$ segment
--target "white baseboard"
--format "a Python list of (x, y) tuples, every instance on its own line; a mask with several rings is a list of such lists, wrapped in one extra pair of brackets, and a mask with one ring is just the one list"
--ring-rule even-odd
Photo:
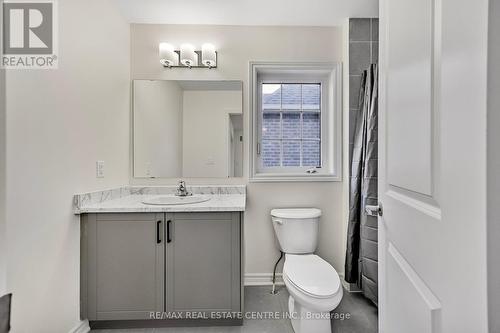
[[(244, 286), (263, 286), (272, 285), (272, 273), (246, 273), (244, 279)], [(357, 288), (356, 284), (352, 284), (345, 281), (344, 275), (339, 273), (339, 277), (342, 284), (345, 289), (350, 292), (358, 292), (361, 291)], [(284, 285), (282, 277), (282, 273), (276, 273), (276, 285)]]
[(90, 332), (90, 328), (88, 320), (82, 320), (84, 321), (80, 321), (74, 328), (70, 330), (70, 333), (86, 333)]
[[(272, 273), (246, 273), (244, 279), (244, 285), (247, 286), (263, 286), (272, 285)], [(284, 284), (281, 273), (277, 273), (276, 276), (276, 285), (284, 285)]]
[(346, 281), (345, 282), (344, 275), (339, 273), (339, 277), (344, 288), (345, 289), (349, 292), (352, 293), (361, 292), (361, 291), (357, 286), (355, 283), (350, 283)]
[(344, 278), (344, 274), (338, 273), (342, 286), (343, 284), (344, 290), (345, 288), (348, 292), (350, 289), (350, 283), (346, 282)]

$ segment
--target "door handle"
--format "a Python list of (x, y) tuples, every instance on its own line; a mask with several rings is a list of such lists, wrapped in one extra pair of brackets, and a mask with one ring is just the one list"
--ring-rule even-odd
[(161, 239), (161, 225), (162, 221), (160, 220), (157, 221), (156, 230), (156, 243), (159, 244), (160, 244), (162, 240)]
[(171, 234), (171, 228), (170, 230), (171, 222), (173, 221), (169, 220), (167, 222), (167, 243), (170, 243), (172, 241)]
[(370, 216), (383, 216), (383, 212), (382, 203), (381, 205), (380, 201), (378, 205), (366, 205), (365, 208), (365, 212)]

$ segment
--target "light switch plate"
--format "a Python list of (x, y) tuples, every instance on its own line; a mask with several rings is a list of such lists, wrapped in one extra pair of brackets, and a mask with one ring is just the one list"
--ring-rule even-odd
[(99, 178), (104, 178), (104, 161), (97, 161), (96, 164), (96, 177)]

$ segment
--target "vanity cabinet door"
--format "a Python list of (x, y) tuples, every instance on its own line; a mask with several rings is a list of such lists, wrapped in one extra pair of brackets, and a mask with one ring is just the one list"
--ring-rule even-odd
[(166, 298), (166, 311), (208, 313), (214, 311), (241, 311), (240, 219), (240, 213), (174, 213), (166, 215), (167, 225), (167, 254), (166, 283), (167, 287)]
[(164, 307), (164, 269), (165, 265), (164, 214), (144, 213), (125, 213), (121, 214), (87, 214), (86, 232), (87, 245), (86, 252), (87, 258), (81, 258), (86, 261), (87, 273), (87, 315), (89, 320), (111, 320), (150, 319), (150, 312), (163, 311)]

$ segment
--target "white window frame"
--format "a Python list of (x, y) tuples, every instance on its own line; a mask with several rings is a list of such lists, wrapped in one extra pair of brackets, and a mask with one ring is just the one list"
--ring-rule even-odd
[[(250, 62), (250, 85), (249, 89), (250, 103), (250, 158), (249, 173), (251, 182), (286, 181), (342, 181), (342, 97), (341, 86), (342, 80), (340, 63), (285, 63), (263, 62)], [(261, 167), (261, 160), (257, 150), (258, 146), (261, 142), (262, 119), (261, 115), (262, 109), (261, 97), (262, 92), (261, 85), (265, 83), (321, 83), (321, 155), (322, 167), (314, 170), (314, 174), (306, 172), (311, 167), (285, 167), (265, 168)]]
[[(331, 153), (324, 149), (323, 141), (328, 140), (328, 123), (330, 115), (328, 111), (328, 99), (322, 97), (328, 95), (328, 83), (326, 78), (322, 78), (309, 75), (299, 74), (288, 75), (286, 74), (265, 74), (258, 77), (257, 100), (258, 105), (257, 108), (257, 139), (261, 146), (263, 141), (262, 134), (262, 92), (260, 88), (263, 84), (321, 84), (320, 119), (321, 127), (320, 131), (321, 135), (320, 139), (321, 145), (320, 147), (321, 151), (320, 153), (321, 161), (328, 160)], [(304, 173), (314, 167), (269, 167), (265, 168), (261, 167), (262, 161), (262, 154), (257, 154), (257, 172), (261, 174), (266, 173), (278, 174), (283, 173), (295, 175)], [(291, 110), (286, 113), (301, 112), (301, 110)], [(283, 113), (281, 109), (278, 112)], [(282, 138), (280, 141), (284, 141)]]

